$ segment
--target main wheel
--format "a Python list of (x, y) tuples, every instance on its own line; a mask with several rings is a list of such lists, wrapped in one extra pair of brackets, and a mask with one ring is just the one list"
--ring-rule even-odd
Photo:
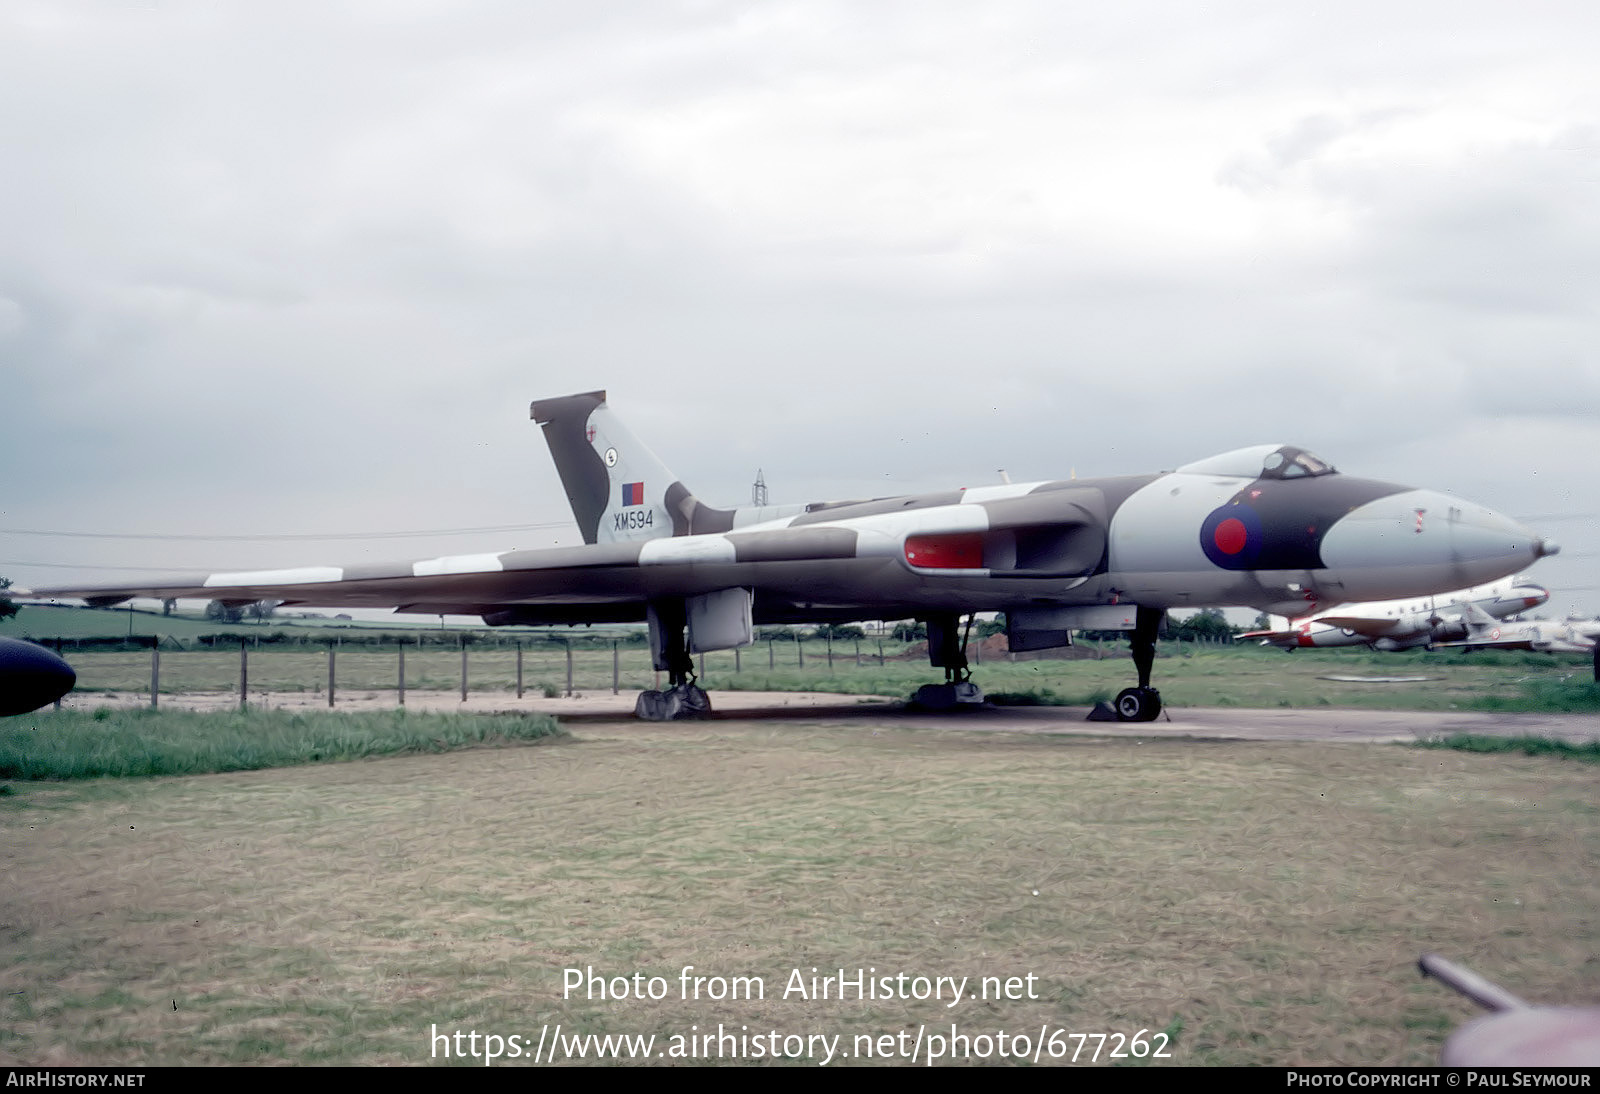
[(653, 721), (668, 721), (672, 716), (666, 695), (658, 690), (647, 690), (640, 693), (636, 701), (635, 717), (642, 720)]
[(711, 712), (711, 705), (708, 694), (703, 688), (691, 683), (682, 685), (674, 690), (678, 697), (678, 708), (673, 717), (679, 719), (708, 717)]
[(1154, 721), (1160, 713), (1161, 705), (1158, 691), (1153, 688), (1127, 688), (1118, 694), (1115, 705), (1118, 717), (1121, 721), (1138, 722)]

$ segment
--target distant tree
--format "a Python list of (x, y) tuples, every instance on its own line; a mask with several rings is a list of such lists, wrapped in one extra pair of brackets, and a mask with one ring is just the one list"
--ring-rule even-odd
[(843, 625), (837, 624), (819, 624), (814, 631), (815, 638), (830, 638), (836, 640), (860, 639), (866, 636), (861, 626), (850, 624)]
[(246, 607), (246, 611), (256, 622), (263, 622), (275, 614), (279, 601), (268, 599), (264, 599), (252, 603)]
[(12, 583), (10, 579), (0, 578), (0, 621), (5, 621), (18, 613), (19, 607), (5, 594), (4, 590), (9, 589)]
[(1189, 641), (1202, 639), (1212, 641), (1231, 641), (1237, 630), (1226, 619), (1222, 611), (1216, 608), (1206, 608), (1181, 621), (1168, 620), (1168, 637)]
[(162, 602), (162, 611), (164, 616), (169, 616), (173, 614), (177, 603), (176, 599), (164, 599)]
[(1073, 637), (1078, 640), (1102, 643), (1123, 641), (1129, 638), (1132, 632), (1119, 630), (1078, 630)]
[(925, 624), (908, 621), (902, 621), (894, 626), (892, 635), (895, 640), (907, 642), (922, 641), (927, 639), (927, 629)]

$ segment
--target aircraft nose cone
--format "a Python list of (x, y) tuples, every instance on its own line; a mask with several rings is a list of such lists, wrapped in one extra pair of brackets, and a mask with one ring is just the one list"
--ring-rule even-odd
[(62, 659), (51, 651), (30, 642), (0, 637), (0, 716), (16, 715), (35, 710), (57, 700), (74, 686), (76, 678), (74, 670)]
[(1332, 525), (1322, 543), (1322, 561), (1345, 581), (1347, 594), (1363, 589), (1362, 599), (1383, 599), (1446, 591), (1490, 582), (1520, 571), (1551, 552), (1552, 545), (1514, 520), (1477, 503), (1429, 490), (1404, 490), (1357, 507)]

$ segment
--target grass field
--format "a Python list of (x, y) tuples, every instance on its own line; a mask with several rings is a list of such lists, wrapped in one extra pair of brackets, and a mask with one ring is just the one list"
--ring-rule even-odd
[[(1594, 751), (1480, 754), (1387, 746), (1122, 739), (784, 723), (587, 726), (565, 735), (527, 717), (265, 712), (207, 716), (89, 709), (7, 721), (0, 766), (10, 776), (80, 781), (0, 784), (0, 1064), (439, 1063), (434, 1031), (519, 1036), (651, 1035), (664, 1053), (708, 1032), (841, 1038), (795, 1043), (798, 1062), (852, 1062), (887, 1034), (985, 1035), (976, 1057), (994, 1062), (1000, 1032), (1089, 1057), (1097, 1044), (1069, 1034), (1168, 1035), (1173, 1064), (1431, 1064), (1448, 1032), (1475, 1013), (1465, 1001), (1414, 973), (1418, 954), (1437, 950), (1534, 1001), (1600, 1003), (1599, 766), (1562, 760)], [(1376, 655), (1166, 646), (1155, 672), (1174, 706), (1600, 709), (1586, 662), (1519, 655)], [(810, 688), (903, 696), (933, 675), (923, 662), (854, 663), (853, 649), (807, 644), (802, 671), (793, 644), (777, 643), (770, 669), (764, 647), (705, 659), (710, 688)], [(1033, 978), (1034, 996), (960, 1002), (784, 998), (792, 974), (888, 976)], [(977, 675), (988, 691), (1083, 703), (1127, 686), (1132, 665), (1121, 655), (1103, 660), (986, 662)], [(318, 692), (327, 686), (326, 653), (263, 648), (249, 651), (251, 688)], [(238, 650), (162, 652), (162, 692), (237, 689)], [(150, 652), (74, 654), (84, 693), (148, 689)], [(662, 1000), (563, 997), (566, 969), (661, 978)], [(340, 690), (394, 688), (396, 652), (355, 647), (336, 653)], [(407, 650), (408, 688), (459, 688), (459, 650)], [(682, 999), (682, 968), (704, 977), (760, 977), (763, 999)], [(507, 693), (516, 685), (514, 650), (470, 649), (469, 687)], [(566, 651), (539, 646), (523, 653), (527, 690), (565, 690)], [(610, 690), (611, 650), (574, 650), (574, 688)], [(621, 690), (654, 683), (642, 649), (619, 648)], [(1329, 676), (1428, 675), (1420, 684), (1325, 680)], [(121, 780), (91, 776), (204, 770), (222, 773)]]
[[(1173, 1064), (1427, 1064), (1473, 1008), (1413, 969), (1420, 952), (1440, 951), (1535, 1001), (1600, 1003), (1600, 811), (1596, 767), (1543, 756), (1479, 755), (1384, 746), (1135, 740), (784, 724), (590, 726), (551, 742), (217, 775), (18, 785), (0, 800), (0, 1063), (436, 1063), (431, 1030), (538, 1038), (542, 1029), (666, 1038), (709, 1031), (838, 1035), (851, 1057), (871, 1038), (908, 1031), (996, 1034), (1169, 1032)], [(826, 974), (1033, 978), (1036, 997), (959, 1003), (783, 998), (791, 972)], [(562, 997), (565, 969), (660, 977), (671, 988), (660, 1002)], [(762, 978), (762, 1000), (680, 999), (680, 970)]]
[(183, 711), (113, 710), (103, 708), (88, 712), (67, 711), (10, 718), (0, 722), (0, 779), (47, 780), (209, 773), (338, 761), (419, 752), (442, 752), (481, 744), (537, 740), (557, 733), (554, 719), (544, 715), (408, 714), (404, 711), (295, 713), (259, 710), (200, 713)]

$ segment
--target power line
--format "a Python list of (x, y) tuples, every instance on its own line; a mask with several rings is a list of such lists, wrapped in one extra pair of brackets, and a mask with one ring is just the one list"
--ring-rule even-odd
[(200, 567), (183, 567), (179, 566), (157, 567), (127, 566), (112, 566), (93, 564), (69, 564), (33, 561), (0, 559), (0, 565), (22, 567), (34, 567), (76, 570), (94, 570), (140, 572), (168, 574), (181, 573), (185, 571), (199, 572)]
[(399, 531), (310, 534), (263, 533), (259, 534), (223, 534), (215, 535), (181, 534), (102, 533), (71, 531), (18, 529), (0, 529), (0, 534), (48, 537), (128, 540), (183, 541), (273, 541), (296, 540), (353, 540), (411, 538), (437, 536), (472, 535), (540, 530), (571, 527), (568, 520), (542, 523), (478, 527), (472, 528)]

